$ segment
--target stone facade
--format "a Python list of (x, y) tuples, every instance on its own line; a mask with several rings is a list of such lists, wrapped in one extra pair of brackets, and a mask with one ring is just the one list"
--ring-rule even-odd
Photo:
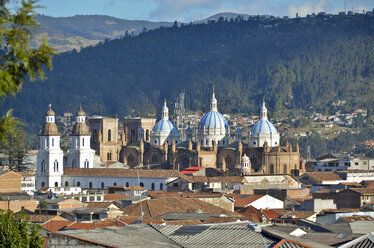
[(140, 118), (125, 118), (123, 121), (123, 125), (124, 129), (122, 134), (123, 136), (122, 141), (123, 139), (123, 145), (128, 145), (134, 142), (138, 141), (138, 136), (139, 136), (138, 132), (141, 126), (143, 128), (144, 132), (144, 141), (149, 142), (150, 142), (150, 135), (153, 128), (156, 123), (156, 118), (142, 118), (138, 117)]
[(91, 147), (100, 157), (103, 162), (117, 162), (119, 158), (119, 153), (122, 143), (119, 138), (118, 127), (118, 118), (108, 118), (99, 117), (95, 118), (89, 118), (88, 123), (91, 133)]

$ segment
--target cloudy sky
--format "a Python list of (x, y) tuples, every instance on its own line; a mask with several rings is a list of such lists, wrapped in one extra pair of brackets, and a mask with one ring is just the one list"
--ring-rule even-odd
[(345, 5), (347, 10), (352, 10), (360, 12), (374, 9), (374, 0), (42, 0), (38, 3), (46, 8), (37, 10), (43, 14), (58, 17), (67, 16), (71, 16), (79, 14), (98, 14), (114, 16), (123, 19), (161, 21), (172, 21), (176, 20), (186, 22), (199, 20), (220, 12), (232, 12), (246, 14), (268, 14), (276, 16), (283, 16), (287, 15), (293, 17), (298, 13), (302, 16), (315, 12), (317, 13), (323, 11), (330, 13), (336, 13), (340, 11), (344, 11)]

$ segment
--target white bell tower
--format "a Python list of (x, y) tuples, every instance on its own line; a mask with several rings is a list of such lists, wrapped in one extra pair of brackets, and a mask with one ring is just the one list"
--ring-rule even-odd
[(61, 186), (61, 177), (63, 174), (63, 152), (60, 148), (60, 134), (58, 130), (57, 126), (55, 122), (55, 112), (51, 108), (51, 103), (48, 110), (45, 115), (45, 123), (41, 132), (40, 133), (40, 147), (38, 151), (37, 158), (36, 188), (36, 190), (42, 187), (57, 187)]
[(76, 115), (76, 122), (73, 129), (71, 136), (71, 146), (68, 152), (68, 161), (66, 167), (75, 168), (93, 168), (93, 159), (95, 152), (90, 146), (90, 142), (91, 134), (88, 126), (85, 121), (86, 115), (84, 111), (80, 108)]

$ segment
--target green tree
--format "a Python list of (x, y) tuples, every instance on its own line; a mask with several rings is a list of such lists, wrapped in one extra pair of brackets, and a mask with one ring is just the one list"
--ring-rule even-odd
[[(35, 19), (36, 14), (35, 9), (39, 7), (36, 0), (21, 0), (21, 2), (15, 1), (17, 7), (13, 10), (9, 10), (9, 0), (0, 0), (0, 90), (0, 97), (4, 99), (9, 96), (13, 96), (20, 91), (25, 81), (26, 76), (32, 81), (39, 80), (44, 80), (44, 76), (43, 67), (52, 68), (52, 56), (54, 52), (52, 48), (48, 46), (45, 40), (38, 48), (31, 48), (30, 41), (32, 37), (32, 30), (37, 27), (37, 23)], [(0, 120), (0, 140), (4, 139), (9, 130), (16, 127), (18, 122), (12, 117), (10, 109)]]
[(27, 217), (23, 211), (15, 215), (11, 210), (6, 211), (0, 210), (0, 247), (10, 247), (14, 248), (21, 247), (35, 248), (39, 247), (43, 247), (44, 240), (43, 239), (39, 232), (40, 226), (29, 222)]
[(25, 140), (26, 134), (24, 130), (18, 125), (14, 128), (10, 128), (12, 129), (8, 130), (5, 136), (5, 140), (4, 138), (1, 143), (2, 149), (4, 153), (7, 156), (10, 168), (10, 169), (14, 169), (19, 170), (21, 166), (23, 163), (24, 158), (26, 154)]

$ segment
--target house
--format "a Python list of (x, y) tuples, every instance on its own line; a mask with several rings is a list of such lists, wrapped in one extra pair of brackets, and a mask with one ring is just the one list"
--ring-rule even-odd
[(183, 176), (167, 184), (168, 188), (168, 191), (177, 192), (183, 191), (186, 192), (228, 192), (239, 191), (243, 178), (238, 176), (211, 177), (201, 176)]
[(240, 189), (242, 194), (253, 194), (254, 190), (259, 190), (264, 189), (262, 190), (275, 189), (299, 189), (301, 188), (301, 184), (298, 180), (293, 177), (289, 175), (251, 175), (249, 176), (244, 176), (243, 179)]
[(21, 192), (21, 187), (22, 175), (18, 173), (11, 171), (0, 171), (0, 193), (20, 192)]
[(374, 159), (354, 154), (332, 154), (328, 153), (316, 159), (316, 161), (313, 165), (313, 171), (331, 171), (352, 170), (370, 170), (374, 168)]
[(254, 223), (260, 223), (267, 222), (268, 220), (262, 213), (261, 211), (252, 206), (247, 206), (249, 207), (243, 207), (236, 210), (234, 212), (242, 215), (248, 217), (249, 220)]
[(345, 180), (347, 182), (355, 182), (359, 183), (363, 181), (374, 180), (374, 170), (347, 170), (343, 171), (338, 171), (335, 173)]
[(262, 209), (270, 209), (277, 208), (275, 209), (283, 208), (284, 206), (284, 202), (276, 198), (269, 195), (228, 195), (229, 197), (233, 197), (235, 201), (234, 206), (236, 210), (240, 208), (251, 206), (252, 206), (259, 210)]
[(77, 209), (72, 211), (74, 214), (74, 219), (79, 220), (84, 220), (89, 221), (106, 219), (111, 218), (115, 218), (121, 216), (123, 212), (114, 204), (109, 202), (91, 202), (93, 203), (88, 203), (86, 207), (82, 209)]
[(340, 189), (342, 188), (341, 184), (339, 187), (340, 182), (344, 181), (337, 173), (329, 171), (319, 172), (320, 171), (317, 171), (313, 172), (309, 172), (305, 173), (298, 178), (301, 183), (302, 183), (309, 188), (311, 194), (318, 191), (322, 189)]
[(369, 204), (374, 202), (374, 188), (351, 188), (337, 193), (335, 198), (334, 199), (338, 209), (341, 208), (360, 208), (365, 207), (366, 204)]
[(316, 217), (316, 222), (320, 224), (333, 224), (337, 222), (337, 221), (340, 217), (361, 216), (369, 216), (374, 217), (374, 212), (372, 211), (360, 211), (360, 209), (356, 208), (357, 209), (351, 208), (353, 209), (325, 209), (319, 212)]
[(372, 247), (374, 244), (374, 232), (371, 232), (367, 234), (357, 238), (339, 247), (340, 248), (348, 248), (365, 247)]
[(81, 201), (69, 198), (56, 198), (54, 199), (47, 199), (46, 201), (48, 210), (64, 210), (69, 209), (82, 208), (86, 206), (87, 205), (86, 203), (82, 203)]
[(321, 199), (315, 198), (317, 199), (312, 199), (306, 200), (302, 202), (294, 207), (294, 210), (299, 211), (311, 211), (318, 212), (324, 209), (336, 209), (337, 207), (333, 199)]

